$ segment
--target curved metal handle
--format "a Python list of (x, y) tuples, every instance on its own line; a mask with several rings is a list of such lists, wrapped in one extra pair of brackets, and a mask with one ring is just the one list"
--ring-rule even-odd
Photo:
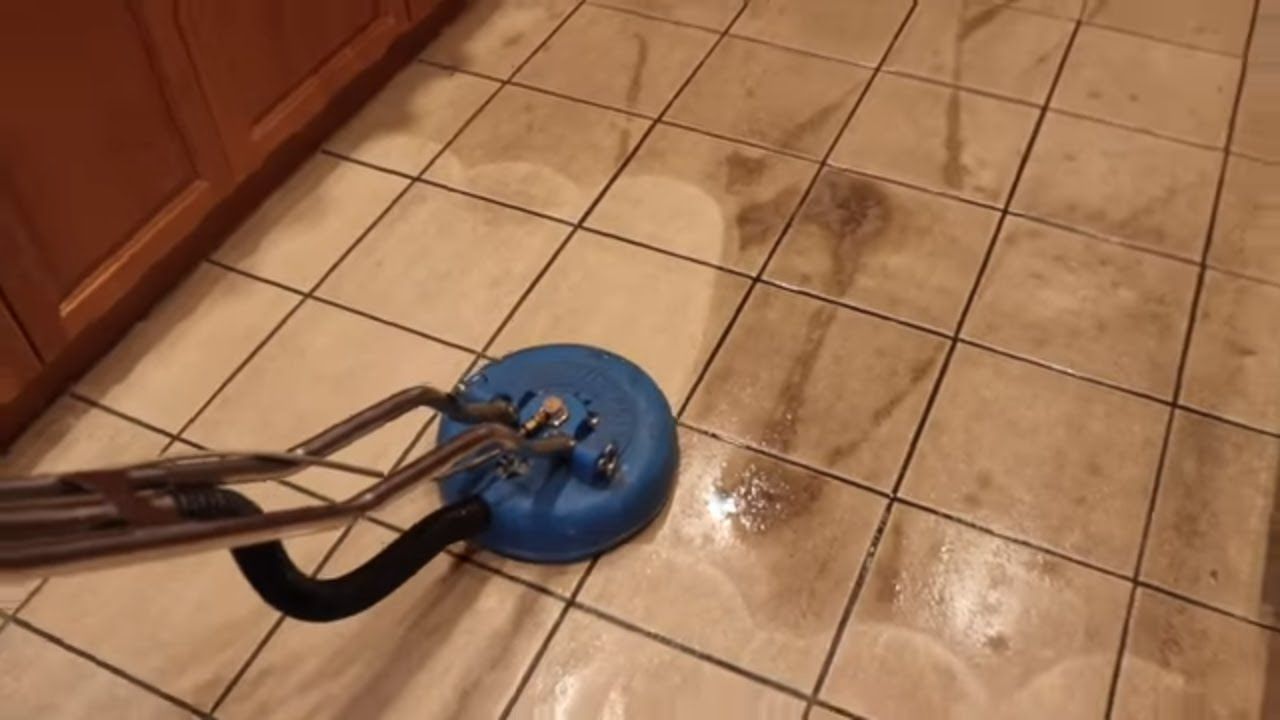
[[(279, 540), (236, 548), (231, 551), (240, 571), (263, 600), (289, 617), (312, 622), (329, 622), (346, 618), (368, 609), (391, 594), (449, 545), (477, 534), (489, 526), (490, 514), (488, 504), (477, 496), (437, 510), (416, 523), (377, 554), (355, 569), (339, 577), (322, 579), (311, 577), (294, 563)], [(213, 519), (243, 517), (262, 514), (262, 510), (251, 500), (237, 492), (222, 487), (174, 493), (179, 513), (194, 519)]]

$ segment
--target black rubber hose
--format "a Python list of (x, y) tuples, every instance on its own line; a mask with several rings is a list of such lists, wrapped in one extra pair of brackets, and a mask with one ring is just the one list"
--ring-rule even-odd
[[(490, 520), (490, 509), (484, 500), (475, 497), (441, 508), (416, 523), (363, 565), (339, 577), (324, 579), (312, 578), (292, 561), (282, 543), (274, 541), (233, 549), (232, 554), (242, 574), (266, 602), (289, 617), (312, 622), (330, 622), (346, 618), (366, 610), (390, 595), (449, 544), (473, 536), (487, 527)], [(251, 499), (221, 487), (174, 493), (178, 509), (187, 517), (207, 519), (244, 516), (263, 512)]]

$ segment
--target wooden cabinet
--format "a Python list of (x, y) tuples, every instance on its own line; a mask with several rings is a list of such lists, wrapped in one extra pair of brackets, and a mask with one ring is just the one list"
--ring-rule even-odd
[(340, 87), (382, 55), (408, 24), (405, 0), (177, 0), (180, 30), (212, 106), (221, 135), (239, 175), (256, 167), (264, 157), (318, 112)]
[(18, 396), (27, 382), (36, 376), (40, 369), (40, 364), (16, 322), (0, 302), (0, 403), (6, 403)]
[(38, 2), (5, 2), (0, 17), (0, 87), (0, 223), (0, 286), (42, 358), (48, 359), (103, 312), (210, 209), (231, 185), (228, 166), (202, 99), (189, 80), (190, 69), (177, 45), (156, 42), (155, 31), (163, 27), (163, 16), (142, 3), (49, 0)]

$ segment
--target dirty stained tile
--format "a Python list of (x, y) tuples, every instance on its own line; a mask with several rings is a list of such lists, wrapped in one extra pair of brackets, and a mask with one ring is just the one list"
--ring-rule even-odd
[(495, 81), (419, 63), (411, 63), (397, 75), (341, 129), (327, 141), (326, 148), (330, 151), (384, 168), (415, 175), (420, 173), (469, 118), (500, 87)]
[[(645, 532), (600, 559), (579, 597), (581, 601), (635, 624), (796, 688), (813, 685), (885, 502), (868, 492), (691, 431), (681, 432), (681, 455), (674, 496), (668, 509)], [(635, 593), (634, 578), (662, 578), (643, 593)]]
[(1063, 18), (1009, 8), (1007, 2), (988, 2), (972, 3), (968, 0), (936, 0), (918, 4), (901, 36), (886, 59), (884, 68), (1039, 104), (1047, 97), (1073, 28), (1073, 22)]
[[(318, 624), (285, 620), (218, 711), (219, 717), (235, 720), (268, 717), (282, 720), (328, 718), (497, 718), (561, 609), (560, 601), (455, 559), (440, 555), (380, 604), (355, 617), (332, 623)], [(352, 570), (393, 540), (391, 531), (361, 522), (343, 542), (320, 574), (323, 578)]]
[(749, 141), (819, 159), (832, 142), (870, 77), (866, 69), (737, 38), (726, 38), (716, 49), (676, 100), (667, 117), (675, 122), (718, 134)]
[(252, 216), (241, 225), (212, 256), (218, 261), (261, 277), (304, 291), (309, 290), (409, 184), (410, 180), (325, 155), (316, 155), (305, 163), (286, 183), (274, 191)]
[(0, 633), (0, 697), (5, 698), (0, 714), (7, 718), (58, 718), (62, 720), (89, 720), (106, 717), (126, 717), (132, 720), (161, 720), (194, 719), (190, 713), (88, 660), (74, 654), (23, 628), (12, 626)]
[(1126, 648), (1121, 664), (1113, 717), (1119, 720), (1136, 720), (1148, 718), (1233, 718), (1261, 720), (1275, 716), (1275, 656), (1280, 653), (1280, 635), (1145, 589), (1139, 589)]
[[(470, 354), (331, 306), (312, 301), (303, 306), (203, 412), (183, 435), (202, 446), (228, 450), (251, 449), (283, 450), (401, 390), (424, 383), (440, 388), (450, 388), (472, 359)], [(385, 471), (396, 461), (428, 416), (423, 409), (406, 414), (339, 452), (336, 459)], [(309, 469), (293, 480), (332, 499), (345, 499), (369, 484), (370, 478), (328, 469)]]
[(904, 482), (902, 493), (916, 501), (1015, 537), (1022, 538), (1127, 575), (1133, 572), (1159, 459), (1168, 412), (1162, 405), (973, 347), (960, 346), (952, 360)]
[(680, 407), (749, 285), (744, 278), (581, 230), (542, 278), (497, 339), (491, 351), (499, 355), (529, 346), (557, 342), (571, 342), (603, 347), (634, 361), (651, 374), (673, 407)]
[(716, 357), (687, 412), (686, 419), (698, 426), (881, 489), (891, 488), (936, 377), (947, 345), (946, 340), (893, 323), (772, 287), (758, 285)]
[(771, 250), (817, 169), (813, 163), (665, 125), (658, 125), (586, 221), (587, 226), (685, 256), (748, 273), (755, 273)]
[(1083, 18), (1087, 23), (1126, 31), (1170, 42), (1239, 56), (1243, 51), (1254, 3), (1250, 0), (1140, 0), (1088, 0)]
[(627, 10), (648, 16), (699, 26), (718, 31), (726, 28), (744, 5), (745, 0), (589, 0), (593, 4)]
[(76, 384), (77, 392), (116, 410), (176, 433), (299, 301), (300, 296), (202, 262), (184, 282), (142, 319), (118, 345)]
[(712, 717), (758, 718), (762, 720), (795, 720), (804, 712), (804, 701), (605, 621), (580, 610), (571, 610), (530, 678), (510, 716), (514, 720), (555, 717), (567, 720), (594, 720), (605, 717), (665, 718), (673, 720), (695, 720)]
[(468, 347), (481, 348), (570, 231), (569, 226), (436, 187), (418, 184), (411, 189), (317, 291), (319, 296)]
[(775, 44), (872, 66), (879, 62), (911, 7), (911, 0), (844, 0), (840, 2), (825, 0), (752, 0), (731, 28), (731, 34), (748, 37)]
[(1195, 266), (1026, 220), (1009, 217), (1003, 229), (963, 330), (965, 337), (1075, 372), (1165, 398), (1172, 395), (1196, 280)]
[(768, 279), (951, 332), (954, 329), (998, 220), (998, 212), (878, 180), (827, 170), (821, 175), (766, 271)]
[(504, 88), (432, 166), (425, 177), (440, 183), (570, 221), (578, 220), (639, 141), (650, 121), (511, 85)]
[(1280, 164), (1267, 163), (1234, 154), (1229, 159), (1208, 257), (1209, 265), (1280, 284), (1280, 202)]
[(1280, 288), (1210, 270), (1206, 274), (1183, 381), (1182, 400), (1189, 405), (1271, 432), (1280, 432), (1280, 336), (1276, 329), (1280, 326)]
[(515, 77), (516, 81), (585, 100), (652, 116), (660, 113), (714, 42), (716, 35), (708, 31), (660, 21), (602, 7), (582, 6), (531, 59)]
[(1226, 140), (1240, 69), (1240, 60), (1213, 53), (1180, 47), (1107, 29), (1085, 26), (1079, 31), (1052, 101), (1052, 107), (1201, 144), (1223, 146)]
[[(172, 559), (50, 579), (23, 612), (24, 619), (148, 683), (201, 708), (210, 708), (279, 615), (263, 602), (244, 579), (227, 551), (214, 551)], [(237, 488), (267, 512), (314, 504), (318, 501), (277, 483), (256, 483)], [(338, 537), (338, 530), (292, 539), (285, 545), (293, 562), (310, 573)], [(140, 632), (135, 624), (119, 621), (125, 618), (145, 618), (146, 632)]]
[(1164, 253), (1198, 261), (1205, 242), (1222, 160), (1220, 153), (1091, 121), (1050, 112), (1045, 118), (1012, 202), (1013, 210)]
[(1003, 205), (1009, 193), (1038, 116), (1036, 108), (904, 77), (882, 74), (878, 76), (832, 154), (831, 164), (863, 171), (988, 204)]
[(1208, 604), (1267, 623), (1280, 623), (1280, 600), (1272, 579), (1278, 570), (1271, 544), (1272, 528), (1280, 517), (1275, 495), (1280, 477), (1280, 440), (1181, 410), (1176, 416), (1142, 568), (1142, 578)]
[(504, 79), (508, 78), (554, 30), (564, 17), (578, 5), (577, 0), (469, 0), (457, 17), (448, 22), (439, 36), (431, 42), (421, 56), (424, 60)]
[(1129, 592), (1125, 582), (912, 508), (897, 506), (893, 513), (821, 693), (822, 698), (861, 716), (881, 718), (929, 718), (936, 717), (1017, 718), (1042, 716), (1048, 707), (1056, 718), (1098, 718), (1104, 715)]

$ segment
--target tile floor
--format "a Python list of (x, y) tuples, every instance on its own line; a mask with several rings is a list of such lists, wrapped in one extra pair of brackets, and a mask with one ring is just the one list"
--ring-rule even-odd
[[(484, 358), (549, 340), (610, 346), (648, 367), (681, 415), (682, 466), (670, 509), (630, 545), (587, 564), (535, 568), (459, 547), (367, 615), (326, 627), (285, 621), (255, 599), (223, 553), (0, 588), (0, 717), (437, 718), (1280, 718), (1280, 53), (1280, 1), (1259, 0), (750, 0), (473, 0), (468, 10), (8, 452), (2, 469), (15, 473), (124, 461), (200, 447), (283, 446), (397, 388), (422, 381), (448, 386)], [(429, 488), (344, 532), (291, 540), (297, 558), (323, 575), (356, 564), (435, 503)], [(407, 417), (342, 454), (386, 470), (430, 444), (429, 416)], [(318, 471), (253, 490), (260, 503), (281, 507), (348, 495), (350, 478)]]

